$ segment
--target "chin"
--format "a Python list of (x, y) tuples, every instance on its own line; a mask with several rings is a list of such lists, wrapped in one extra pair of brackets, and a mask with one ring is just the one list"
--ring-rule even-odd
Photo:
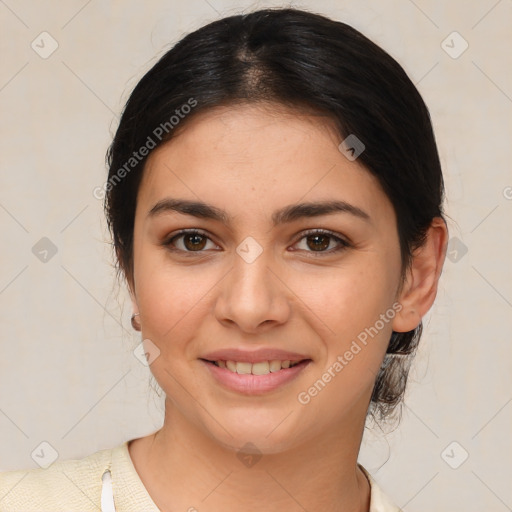
[(248, 453), (253, 451), (257, 454), (275, 454), (288, 451), (296, 445), (300, 434), (291, 420), (291, 416), (284, 421), (288, 413), (282, 411), (278, 414), (264, 414), (253, 411), (249, 414), (243, 409), (239, 409), (237, 413), (232, 415), (227, 422), (225, 416), (221, 426), (209, 417), (203, 428), (207, 431), (207, 435), (218, 444), (223, 447), (238, 453), (241, 450)]
[(272, 439), (265, 434), (258, 436), (249, 434), (245, 435), (235, 435), (231, 439), (228, 435), (221, 438), (213, 438), (220, 446), (235, 453), (239, 456), (243, 454), (260, 455), (267, 455), (284, 453), (290, 450), (294, 447), (293, 441), (289, 438), (285, 440), (281, 439)]

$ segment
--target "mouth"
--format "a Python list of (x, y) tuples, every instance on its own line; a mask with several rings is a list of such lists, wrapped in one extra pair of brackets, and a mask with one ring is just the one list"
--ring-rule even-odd
[[(312, 361), (310, 358), (302, 359), (297, 355), (287, 354), (282, 356), (291, 359), (273, 359), (265, 360), (261, 357), (256, 357), (255, 352), (250, 355), (246, 354), (232, 354), (242, 356), (246, 361), (238, 361), (231, 359), (219, 359), (223, 354), (209, 356), (213, 359), (200, 358), (199, 360), (209, 372), (207, 373), (219, 384), (225, 389), (246, 395), (261, 395), (281, 389), (290, 384), (307, 370)], [(229, 353), (223, 357), (230, 357)], [(246, 359), (253, 359), (251, 362)], [(292, 361), (291, 357), (296, 357)]]
[(271, 373), (275, 373), (292, 368), (299, 365), (305, 365), (311, 361), (311, 359), (305, 359), (293, 361), (291, 360), (270, 360), (251, 363), (252, 362), (245, 362), (229, 360), (214, 360), (200, 359), (205, 362), (233, 373), (241, 375), (247, 375), (251, 374), (256, 376), (263, 375), (267, 375)]

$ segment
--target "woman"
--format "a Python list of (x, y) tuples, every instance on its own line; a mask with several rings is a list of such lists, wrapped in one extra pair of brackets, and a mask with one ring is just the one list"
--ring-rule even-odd
[(120, 272), (126, 280), (133, 302), (132, 326), (140, 331), (151, 372), (166, 395), (164, 426), (156, 432), (74, 461), (58, 461), (47, 469), (6, 472), (0, 478), (0, 510), (103, 510), (132, 511), (309, 510), (368, 512), (399, 511), (357, 459), (366, 418), (390, 419), (403, 397), (409, 366), (421, 334), (421, 320), (433, 304), (446, 251), (447, 229), (442, 213), (443, 179), (427, 107), (403, 70), (388, 54), (348, 25), (295, 9), (275, 9), (224, 18), (187, 35), (142, 78), (127, 103), (109, 153), (110, 174), (102, 190)]

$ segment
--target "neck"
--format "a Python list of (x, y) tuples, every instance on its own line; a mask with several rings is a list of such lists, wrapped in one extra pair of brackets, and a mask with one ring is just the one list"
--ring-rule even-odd
[[(132, 441), (129, 446), (131, 458), (142, 481), (156, 505), (163, 512), (174, 510), (214, 512), (229, 510), (250, 510), (256, 512), (274, 512), (285, 510), (322, 510), (326, 512), (369, 512), (370, 490), (368, 481), (357, 465), (357, 457), (364, 427), (364, 422), (351, 430), (341, 428), (331, 435), (325, 433), (319, 438), (314, 438), (280, 453), (242, 454), (232, 448), (223, 446), (188, 421), (167, 400), (164, 426), (152, 435)], [(348, 424), (355, 425), (352, 419)]]

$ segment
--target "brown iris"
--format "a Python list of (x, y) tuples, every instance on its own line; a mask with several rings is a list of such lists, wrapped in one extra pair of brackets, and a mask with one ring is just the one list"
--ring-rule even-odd
[(206, 244), (207, 238), (200, 234), (192, 233), (190, 234), (185, 234), (183, 237), (183, 242), (185, 246), (188, 250), (194, 251), (203, 249)]
[[(329, 242), (330, 236), (321, 234), (314, 234), (316, 235), (311, 235), (307, 236), (307, 243), (309, 248), (315, 250), (320, 250), (325, 249), (329, 246)], [(309, 244), (311, 240), (314, 240), (313, 244)]]

